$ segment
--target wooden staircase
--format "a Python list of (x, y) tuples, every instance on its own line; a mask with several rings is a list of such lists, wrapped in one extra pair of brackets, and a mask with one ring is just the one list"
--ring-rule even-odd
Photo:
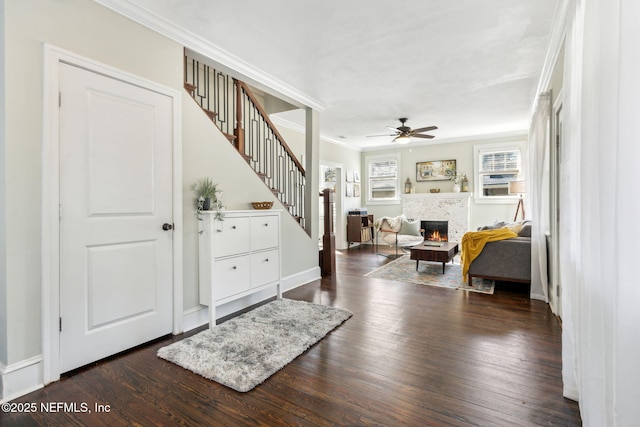
[[(185, 90), (190, 94), (193, 99), (197, 101), (196, 96), (197, 86), (186, 82), (185, 81), (184, 86)], [(216, 116), (219, 114), (204, 107), (199, 103), (202, 110), (213, 123), (216, 124)], [(231, 143), (235, 145), (234, 142), (237, 136), (223, 132), (225, 136)]]
[(303, 167), (274, 125), (265, 110), (247, 84), (195, 59), (189, 58), (185, 52), (184, 63), (185, 82), (184, 88), (229, 141), (285, 208), (301, 226), (305, 226), (304, 211), (306, 178)]

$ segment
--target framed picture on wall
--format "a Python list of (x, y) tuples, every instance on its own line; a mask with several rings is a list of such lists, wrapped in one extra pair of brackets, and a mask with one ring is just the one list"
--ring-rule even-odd
[(360, 173), (358, 171), (354, 171), (354, 181), (355, 183), (359, 183), (360, 181)]
[(345, 192), (345, 196), (348, 197), (353, 197), (354, 193), (354, 184), (352, 183), (347, 183), (346, 185)]
[(351, 169), (347, 169), (346, 176), (346, 182), (353, 182), (354, 180), (354, 171)]
[(326, 188), (329, 188), (335, 191), (336, 187), (336, 181), (337, 171), (335, 167), (320, 165), (321, 174), (320, 191)]
[(447, 180), (456, 175), (456, 160), (441, 160), (437, 161), (416, 162), (416, 182), (433, 181), (440, 181)]
[(353, 193), (354, 197), (360, 197), (361, 195), (360, 184), (358, 183), (354, 183), (353, 186)]

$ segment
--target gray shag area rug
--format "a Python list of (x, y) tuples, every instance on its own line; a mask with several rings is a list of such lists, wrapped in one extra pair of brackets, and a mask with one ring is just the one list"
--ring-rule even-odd
[(186, 369), (238, 391), (245, 392), (249, 391), (289, 363), (335, 328), (351, 317), (352, 313), (346, 310), (300, 301), (283, 299), (271, 302), (223, 323), (193, 336), (159, 349), (157, 355)]

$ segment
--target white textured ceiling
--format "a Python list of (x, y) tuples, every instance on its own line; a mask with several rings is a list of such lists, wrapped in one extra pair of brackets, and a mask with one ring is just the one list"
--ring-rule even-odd
[[(438, 125), (433, 143), (474, 136), (516, 132), (527, 130), (530, 110), (541, 71), (558, 0), (326, 0), (322, 1), (300, 0), (126, 0), (202, 38), (325, 105), (326, 109), (320, 113), (320, 131), (323, 136), (357, 148), (387, 145), (392, 138), (367, 138), (366, 135), (386, 133), (386, 126), (399, 126), (398, 117), (409, 117), (408, 125), (413, 128)], [(300, 114), (284, 114), (286, 119), (299, 122), (305, 118)]]

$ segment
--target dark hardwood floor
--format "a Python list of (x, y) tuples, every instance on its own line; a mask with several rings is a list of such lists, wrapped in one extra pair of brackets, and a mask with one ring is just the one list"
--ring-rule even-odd
[[(284, 293), (286, 298), (309, 301), (349, 309), (354, 316), (261, 385), (247, 393), (238, 393), (156, 357), (157, 349), (202, 329), (179, 336), (164, 338), (65, 375), (61, 380), (12, 402), (38, 407), (33, 413), (0, 413), (0, 426), (54, 425), (59, 426), (155, 426), (192, 425), (196, 426), (289, 425), (313, 426), (322, 425), (399, 425), (568, 426), (581, 425), (578, 404), (562, 397), (561, 370), (561, 326), (545, 303), (528, 300), (528, 286), (499, 283), (493, 296), (399, 282), (371, 279), (362, 276), (389, 261), (368, 245), (340, 252), (337, 256), (337, 274)], [(59, 409), (58, 413), (42, 413), (41, 403)], [(98, 412), (95, 405), (104, 405), (104, 412)], [(83, 412), (83, 403), (92, 413)]]

